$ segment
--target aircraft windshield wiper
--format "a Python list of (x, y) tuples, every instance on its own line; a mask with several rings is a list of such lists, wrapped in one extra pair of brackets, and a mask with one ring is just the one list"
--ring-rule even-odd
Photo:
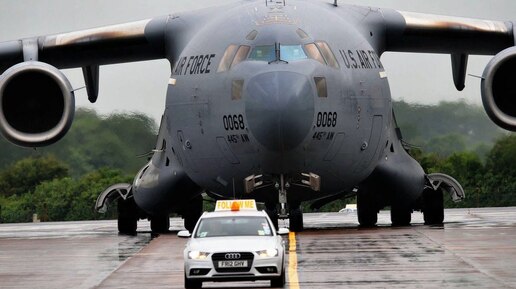
[(280, 51), (281, 44), (279, 43), (275, 43), (275, 60), (271, 61), (268, 62), (268, 64), (281, 62), (282, 63), (288, 64), (288, 61), (282, 60), (281, 57), (281, 49)]

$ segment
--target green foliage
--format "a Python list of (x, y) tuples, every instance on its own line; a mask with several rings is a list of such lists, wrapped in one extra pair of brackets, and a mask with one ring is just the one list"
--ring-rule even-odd
[(72, 177), (79, 177), (88, 172), (104, 167), (111, 167), (119, 169), (127, 173), (135, 174), (146, 162), (146, 158), (137, 158), (137, 156), (152, 150), (155, 145), (157, 128), (155, 122), (150, 118), (142, 114), (114, 114), (104, 118), (98, 116), (94, 110), (79, 109), (76, 113), (72, 127), (65, 137), (57, 143), (48, 147), (36, 149), (36, 151), (17, 147), (0, 138), (0, 169), (22, 157), (54, 155), (68, 165)]
[(46, 156), (37, 157), (31, 157), (20, 160), (3, 171), (0, 172), (0, 195), (9, 196), (16, 195), (20, 195), (33, 192), (37, 185), (45, 181), (68, 176), (68, 167), (51, 155)]
[[(487, 153), (486, 146), (490, 147), (496, 139), (502, 136), (504, 131), (496, 126), (487, 116), (483, 108), (466, 104), (465, 102), (442, 102), (437, 105), (422, 105), (410, 104), (403, 101), (393, 103), (394, 110), (405, 141), (420, 147), (426, 152), (430, 152), (437, 153), (443, 156), (448, 156), (455, 152), (465, 150), (476, 151), (480, 153)], [(484, 155), (480, 154), (481, 159)]]
[(103, 168), (88, 174), (77, 180), (68, 177), (58, 178), (46, 181), (37, 186), (34, 192), (18, 196), (14, 195), (10, 197), (0, 199), (0, 219), (4, 222), (28, 222), (32, 220), (32, 215), (37, 213), (41, 221), (70, 221), (83, 220), (110, 219), (116, 217), (116, 207), (111, 208), (106, 214), (97, 214), (94, 210), (95, 201), (100, 193), (109, 186), (118, 183), (131, 182), (133, 176), (125, 175), (120, 171), (111, 169)]
[(114, 210), (106, 214), (97, 214), (94, 210), (95, 201), (100, 193), (109, 186), (118, 183), (131, 181), (132, 177), (124, 175), (118, 170), (104, 168), (85, 175), (77, 181), (70, 178), (64, 178), (46, 182), (38, 186), (34, 194), (35, 206), (36, 211), (43, 221), (58, 221), (63, 220), (67, 221), (103, 219), (114, 217)]
[(6, 223), (27, 222), (32, 221), (32, 215), (34, 211), (33, 199), (31, 194), (25, 194), (20, 196), (14, 195), (10, 197), (6, 198), (2, 198), (2, 202), (0, 202), (0, 222)]

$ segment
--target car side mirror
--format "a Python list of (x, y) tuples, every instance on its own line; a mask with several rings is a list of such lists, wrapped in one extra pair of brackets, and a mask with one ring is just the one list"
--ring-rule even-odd
[(290, 230), (289, 232), (289, 229), (285, 228), (280, 228), (277, 232), (278, 235), (285, 235), (289, 234)]
[(181, 230), (183, 231), (179, 231), (177, 234), (178, 237), (183, 238), (187, 238), (191, 237), (191, 235), (189, 231), (187, 230)]

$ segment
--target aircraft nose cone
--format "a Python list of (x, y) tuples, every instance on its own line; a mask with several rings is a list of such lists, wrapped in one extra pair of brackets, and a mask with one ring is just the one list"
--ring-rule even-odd
[(292, 72), (267, 72), (256, 76), (250, 79), (247, 86), (246, 109), (246, 115), (248, 124), (250, 131), (259, 142), (268, 149), (281, 152), (291, 150), (300, 144), (309, 132), (313, 122), (314, 110), (314, 104), (313, 91), (308, 78), (304, 75)]

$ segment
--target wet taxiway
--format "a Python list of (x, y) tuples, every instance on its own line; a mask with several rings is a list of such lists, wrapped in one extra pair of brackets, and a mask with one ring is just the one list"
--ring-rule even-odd
[[(516, 288), (516, 208), (488, 208), (484, 209), (460, 209), (446, 210), (446, 224), (440, 227), (424, 226), (421, 213), (413, 213), (413, 225), (409, 227), (395, 228), (389, 226), (389, 212), (380, 212), (378, 227), (368, 229), (358, 228), (355, 214), (330, 213), (305, 214), (305, 232), (284, 237), (289, 249), (287, 283), (285, 288), (452, 288)], [(117, 236), (115, 221), (81, 222), (21, 224), (0, 224), (0, 288), (183, 288), (183, 275), (182, 252), (186, 240), (170, 234), (151, 239), (148, 222), (139, 222), (139, 234), (135, 236)], [(205, 283), (203, 287), (232, 288), (250, 287), (257, 288), (268, 287), (268, 282), (219, 283)], [(172, 219), (171, 230), (182, 230), (181, 219)]]

